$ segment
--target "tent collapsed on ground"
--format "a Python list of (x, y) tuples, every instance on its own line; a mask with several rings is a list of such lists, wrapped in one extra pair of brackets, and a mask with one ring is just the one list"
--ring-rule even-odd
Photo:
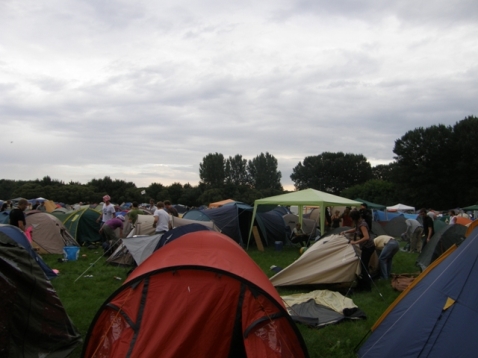
[(280, 297), (266, 276), (237, 243), (222, 234), (210, 231), (200, 231), (187, 234), (158, 250), (137, 268), (120, 288), (109, 297), (99, 310), (90, 327), (82, 355), (90, 358), (95, 351), (99, 356), (166, 357), (308, 357), (307, 349), (301, 335), (284, 306)]
[(350, 245), (345, 237), (341, 235), (332, 235), (318, 241), (310, 247), (293, 263), (270, 278), (271, 283), (275, 286), (287, 286), (327, 284), (352, 283), (361, 272), (360, 257), (360, 250), (354, 245)]

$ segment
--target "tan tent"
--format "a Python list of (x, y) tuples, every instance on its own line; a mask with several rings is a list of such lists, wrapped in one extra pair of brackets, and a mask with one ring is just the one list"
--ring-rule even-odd
[(57, 207), (57, 206), (54, 201), (50, 200), (45, 200), (44, 203), (46, 211), (46, 212), (50, 213), (56, 209)]
[(37, 211), (33, 211), (26, 214), (26, 223), (27, 229), (30, 225), (32, 228), (32, 246), (41, 254), (63, 254), (63, 246), (79, 246), (76, 241), (58, 218), (50, 214)]
[(350, 245), (345, 237), (341, 235), (333, 235), (317, 242), (309, 248), (293, 263), (272, 277), (270, 280), (274, 286), (308, 285), (317, 284), (352, 283), (360, 273), (360, 250), (354, 245)]

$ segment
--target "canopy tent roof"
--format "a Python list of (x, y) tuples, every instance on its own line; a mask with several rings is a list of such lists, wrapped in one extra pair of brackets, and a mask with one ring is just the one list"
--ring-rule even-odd
[[(250, 240), (250, 235), (256, 214), (257, 208), (260, 205), (279, 205), (286, 206), (297, 205), (299, 208), (299, 215), (302, 220), (302, 208), (305, 206), (318, 206), (322, 207), (343, 205), (341, 206), (360, 206), (360, 202), (338, 196), (313, 189), (306, 189), (299, 191), (293, 192), (256, 200), (254, 203), (254, 207), (249, 236)], [(321, 210), (320, 219), (320, 223), (321, 233), (324, 233), (325, 223), (325, 210)]]
[(415, 211), (415, 207), (410, 206), (402, 204), (401, 205), (400, 203), (393, 206), (386, 207), (387, 210), (390, 211), (406, 211), (410, 210)]
[(371, 202), (358, 198), (356, 198), (355, 201), (356, 201), (367, 204), (368, 208), (371, 209), (379, 210), (383, 210), (385, 209), (385, 205), (378, 204)]
[(478, 204), (474, 204), (476, 205), (472, 205), (467, 207), (461, 208), (464, 210), (474, 210), (472, 211), (478, 210)]

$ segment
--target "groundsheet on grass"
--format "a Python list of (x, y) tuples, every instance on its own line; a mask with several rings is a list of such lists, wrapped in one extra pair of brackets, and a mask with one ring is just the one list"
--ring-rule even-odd
[(350, 298), (344, 296), (338, 292), (326, 290), (316, 290), (306, 293), (302, 293), (284, 296), (281, 296), (291, 317), (294, 321), (316, 327), (322, 327), (330, 324), (334, 324), (346, 320), (366, 319), (365, 313), (358, 308)]

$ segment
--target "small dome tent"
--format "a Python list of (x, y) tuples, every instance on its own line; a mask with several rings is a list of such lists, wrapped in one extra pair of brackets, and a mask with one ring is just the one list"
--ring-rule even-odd
[(106, 356), (153, 357), (308, 357), (307, 349), (301, 335), (285, 308), (279, 295), (260, 268), (256, 265), (239, 245), (225, 235), (210, 231), (198, 231), (183, 236), (155, 252), (134, 271), (127, 280), (102, 306), (90, 326), (83, 352), (83, 357)]

